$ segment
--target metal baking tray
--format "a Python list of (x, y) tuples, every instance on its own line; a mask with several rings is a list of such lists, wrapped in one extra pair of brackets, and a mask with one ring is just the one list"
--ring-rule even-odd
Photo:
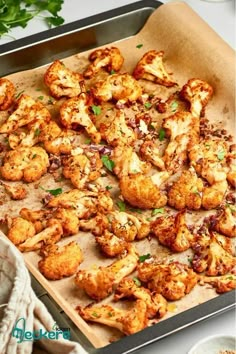
[[(132, 36), (139, 32), (152, 12), (163, 3), (153, 0), (144, 0), (81, 20), (70, 23), (47, 31), (5, 44), (0, 46), (0, 77), (5, 76), (14, 72), (35, 68), (49, 63), (56, 59), (62, 59), (71, 55)], [(235, 303), (235, 292), (233, 291), (226, 293), (195, 307), (162, 321), (131, 336), (125, 337), (113, 343), (101, 348), (95, 348), (36, 279), (31, 275), (32, 286), (37, 296), (46, 306), (51, 313), (60, 328), (70, 328), (71, 340), (78, 342), (91, 354), (128, 354), (165, 337), (184, 328), (233, 308)]]

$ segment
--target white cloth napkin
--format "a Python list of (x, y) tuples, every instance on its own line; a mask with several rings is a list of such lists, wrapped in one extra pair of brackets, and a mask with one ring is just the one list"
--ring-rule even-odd
[[(36, 296), (31, 286), (30, 277), (22, 256), (15, 246), (0, 233), (0, 354), (28, 354), (32, 353), (33, 344), (32, 340), (20, 342), (19, 338), (12, 335), (14, 329), (17, 321), (21, 318), (25, 319), (26, 326), (26, 330), (31, 332), (36, 331), (52, 331), (53, 326), (55, 326), (55, 322), (45, 306)], [(59, 336), (59, 339), (52, 339), (44, 338), (36, 341), (49, 353), (56, 354), (86, 354), (86, 352), (79, 343), (70, 341)]]

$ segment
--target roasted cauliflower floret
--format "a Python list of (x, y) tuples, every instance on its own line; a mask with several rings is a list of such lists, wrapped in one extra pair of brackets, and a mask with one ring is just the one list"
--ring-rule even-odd
[(162, 85), (167, 87), (171, 87), (175, 85), (176, 85), (176, 83), (167, 72), (164, 66), (163, 62), (163, 58), (164, 52), (162, 51), (151, 50), (143, 55), (143, 56), (137, 64), (134, 70), (133, 75), (136, 79), (143, 79), (151, 81)]
[(22, 208), (20, 211), (20, 216), (26, 220), (33, 223), (34, 226), (37, 234), (38, 233), (41, 232), (46, 226), (47, 221), (52, 217), (52, 211), (50, 210), (41, 210), (43, 209), (37, 210), (33, 210), (26, 208)]
[(96, 216), (87, 220), (80, 220), (80, 229), (83, 231), (91, 231), (95, 236), (99, 236), (103, 235), (104, 231), (109, 229), (109, 225), (110, 221), (109, 221), (107, 216), (98, 212)]
[(236, 187), (236, 144), (234, 144), (230, 146), (230, 152), (227, 157), (227, 163), (229, 167), (229, 170), (227, 174), (227, 181), (234, 187)]
[(89, 97), (86, 93), (82, 93), (77, 97), (66, 100), (62, 105), (60, 109), (60, 119), (62, 124), (68, 129), (72, 129), (76, 128), (80, 126), (84, 127), (87, 133), (91, 138), (94, 143), (98, 144), (101, 140), (101, 136), (97, 129), (93, 123), (89, 115)]
[(52, 96), (58, 99), (64, 96), (67, 97), (73, 97), (77, 96), (82, 92), (81, 87), (83, 87), (83, 76), (80, 74), (72, 71), (68, 68), (59, 60), (55, 60), (49, 67), (45, 73), (44, 80), (45, 84), (49, 87), (50, 93)]
[(160, 157), (160, 152), (158, 148), (152, 140), (145, 140), (140, 147), (140, 155), (144, 160), (149, 162), (153, 164), (153, 165), (157, 167), (161, 170), (165, 170), (165, 164), (161, 156)]
[(165, 165), (168, 171), (176, 172), (187, 160), (187, 153), (191, 147), (198, 143), (199, 139), (199, 118), (193, 116), (187, 112), (178, 112), (173, 115), (164, 119), (163, 122), (163, 128), (165, 129), (167, 137), (170, 137), (170, 141), (165, 151), (164, 156)]
[(191, 291), (194, 287), (198, 281), (198, 277), (196, 273), (190, 268), (186, 265), (178, 262), (174, 262), (167, 264), (160, 264), (156, 262), (150, 263), (145, 262), (138, 265), (138, 276), (141, 281), (145, 282), (150, 290), (158, 293), (165, 297), (168, 300), (179, 300)]
[(194, 169), (188, 169), (190, 170), (183, 171), (181, 175), (178, 180), (174, 182), (170, 189), (168, 191), (168, 204), (178, 210), (181, 210), (187, 208), (191, 210), (197, 210), (201, 208), (202, 196), (203, 186), (203, 182), (197, 175)]
[(125, 200), (129, 202), (131, 206), (137, 207), (142, 209), (146, 209), (159, 208), (165, 206), (167, 202), (167, 197), (160, 190), (158, 186), (153, 183), (151, 177), (145, 176), (139, 173), (134, 175), (126, 176), (121, 177), (119, 185), (121, 190), (121, 193)]
[(63, 173), (64, 177), (70, 179), (72, 184), (79, 189), (84, 189), (87, 183), (94, 181), (101, 175), (101, 171), (100, 171), (103, 166), (100, 156), (98, 152), (87, 151), (80, 148), (78, 154), (74, 154), (68, 158), (63, 159)]
[(205, 114), (204, 113), (205, 108), (213, 94), (213, 89), (208, 83), (204, 81), (199, 79), (193, 78), (188, 81), (183, 87), (180, 92), (180, 97), (183, 97), (182, 98), (190, 103), (190, 111), (193, 116), (198, 117), (199, 117)]
[(212, 185), (208, 187), (204, 187), (203, 191), (202, 200), (202, 207), (208, 210), (213, 209), (219, 206), (222, 202), (228, 187), (227, 182), (226, 180), (222, 180), (224, 181), (217, 182)]
[(11, 105), (12, 104), (15, 91), (15, 88), (12, 82), (9, 80), (5, 78), (0, 78), (0, 111), (7, 110)]
[(214, 219), (212, 223), (212, 229), (226, 236), (231, 237), (235, 237), (236, 235), (236, 212), (231, 210), (232, 209), (228, 206), (227, 206), (222, 209), (221, 209), (219, 213), (216, 217), (214, 215)]
[(48, 156), (44, 149), (40, 147), (33, 147), (29, 148), (19, 148), (15, 150), (7, 152), (3, 159), (3, 164), (0, 168), (0, 172), (2, 176), (5, 180), (14, 181), (18, 181), (22, 180), (26, 182), (33, 182), (40, 179), (42, 175), (43, 175), (47, 172), (47, 168), (49, 164)]
[(21, 217), (16, 217), (12, 219), (12, 222), (7, 235), (11, 242), (12, 242), (17, 246), (22, 243), (28, 239), (32, 238), (36, 233), (36, 231), (33, 223), (24, 219)]
[(167, 302), (165, 298), (161, 295), (155, 292), (151, 293), (149, 289), (136, 285), (134, 280), (129, 278), (123, 278), (116, 289), (114, 297), (114, 300), (117, 301), (124, 298), (131, 298), (143, 300), (147, 306), (148, 318), (158, 317), (159, 318), (163, 317), (167, 311)]
[(99, 267), (98, 269), (86, 270), (79, 270), (75, 278), (75, 283), (79, 288), (84, 289), (87, 294), (92, 298), (99, 301), (110, 295), (113, 290), (113, 286), (119, 283), (121, 279), (128, 275), (134, 271), (137, 265), (138, 261), (138, 257), (135, 249), (130, 243), (127, 247), (127, 255), (120, 259), (114, 262), (110, 265), (106, 267)]
[(114, 118), (108, 126), (107, 122), (106, 124), (101, 124), (100, 128), (100, 132), (102, 136), (102, 138), (106, 140), (109, 145), (114, 146), (118, 146), (127, 144), (128, 145), (132, 144), (136, 139), (136, 136), (133, 130), (127, 125), (124, 112), (121, 110), (117, 110)]
[(74, 189), (54, 197), (48, 202), (47, 207), (52, 208), (57, 208), (59, 207), (67, 209), (73, 209), (76, 213), (77, 217), (80, 219), (87, 219), (94, 215), (98, 212), (102, 212), (100, 213), (111, 211), (113, 208), (113, 201), (110, 196), (109, 192), (99, 192), (83, 191), (76, 189)]
[(109, 305), (104, 305), (100, 306), (94, 305), (89, 305), (85, 308), (77, 307), (77, 309), (81, 317), (86, 321), (90, 321), (99, 323), (104, 324), (108, 326), (116, 328), (125, 334), (130, 335), (135, 333), (143, 329), (148, 325), (147, 308), (145, 301), (141, 300), (137, 300), (134, 304), (132, 308), (128, 310), (117, 309)]
[(103, 234), (100, 236), (96, 236), (96, 241), (103, 253), (109, 257), (114, 257), (118, 255), (123, 253), (127, 248), (127, 242), (124, 240), (118, 237), (114, 234), (106, 230), (105, 230)]
[(76, 211), (74, 210), (59, 208), (58, 209), (57, 208), (53, 214), (53, 217), (59, 221), (62, 227), (63, 231), (63, 236), (68, 236), (77, 234), (79, 229), (79, 220), (76, 214)]
[(223, 275), (227, 273), (232, 271), (235, 266), (235, 257), (232, 256), (231, 244), (229, 239), (221, 235), (217, 234), (213, 232), (207, 232), (199, 234), (193, 247), (195, 254), (192, 263), (192, 267), (196, 272), (200, 273), (205, 271), (205, 275), (212, 276)]
[(108, 72), (114, 71), (116, 72), (120, 70), (124, 61), (124, 59), (120, 51), (117, 47), (113, 47), (109, 48), (106, 48), (98, 49), (94, 51), (89, 55), (89, 59), (91, 63), (88, 67), (83, 74), (85, 78), (89, 79), (100, 71), (101, 68), (105, 68)]
[(2, 183), (6, 191), (9, 195), (11, 199), (16, 200), (21, 200), (26, 198), (27, 192), (25, 188), (21, 185), (19, 184), (15, 185), (8, 185), (4, 183)]
[(47, 255), (43, 259), (39, 261), (38, 266), (40, 271), (47, 279), (52, 280), (58, 280), (67, 277), (71, 276), (76, 273), (79, 266), (83, 260), (83, 255), (81, 250), (78, 244), (74, 240), (68, 244), (61, 246), (53, 245), (49, 246), (49, 251)]
[(120, 105), (136, 101), (140, 97), (142, 93), (142, 89), (138, 82), (130, 75), (127, 73), (123, 74), (115, 74), (111, 75), (104, 81), (98, 82), (92, 90), (93, 94), (98, 101), (102, 102), (106, 102), (112, 100), (117, 101), (117, 105)]
[(118, 146), (113, 150), (112, 155), (112, 161), (114, 161), (115, 167), (114, 165), (113, 172), (118, 176), (116, 177), (120, 178), (124, 176), (142, 173), (147, 173), (150, 169), (150, 164), (146, 162), (141, 160), (131, 146), (125, 145), (121, 145), (123, 146)]
[(174, 216), (168, 216), (160, 217), (151, 223), (151, 229), (154, 234), (158, 239), (160, 243), (168, 247), (174, 252), (182, 252), (190, 248), (194, 240), (194, 236), (190, 231), (186, 223), (185, 216), (186, 215), (185, 211), (181, 211)]
[(225, 274), (227, 275), (210, 277), (206, 276), (201, 276), (200, 280), (200, 284), (202, 285), (206, 284), (204, 283), (210, 284), (215, 288), (217, 293), (224, 293), (232, 290), (236, 288), (236, 275), (234, 274)]
[(45, 106), (40, 102), (35, 101), (32, 97), (28, 96), (29, 95), (22, 94), (20, 98), (18, 99), (17, 104), (17, 108), (0, 127), (0, 133), (10, 133), (16, 131), (20, 127), (27, 125), (32, 122), (38, 120), (42, 121), (43, 120), (46, 124), (52, 118), (49, 112)]

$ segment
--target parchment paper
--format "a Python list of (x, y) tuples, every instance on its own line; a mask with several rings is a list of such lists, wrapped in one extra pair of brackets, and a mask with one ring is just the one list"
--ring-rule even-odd
[[(152, 49), (164, 50), (164, 61), (168, 72), (172, 72), (180, 87), (191, 78), (199, 78), (207, 81), (214, 88), (214, 97), (208, 105), (206, 111), (206, 116), (210, 121), (232, 133), (234, 129), (235, 98), (235, 79), (234, 52), (187, 4), (179, 2), (167, 4), (160, 7), (151, 15), (143, 29), (134, 37), (114, 43), (121, 51), (125, 59), (121, 72), (132, 72), (137, 62), (145, 52)], [(96, 348), (108, 344), (110, 340), (117, 340), (121, 336), (117, 331), (104, 326), (93, 324), (89, 325), (80, 319), (74, 308), (78, 305), (86, 305), (92, 301), (83, 292), (76, 288), (73, 282), (73, 277), (57, 281), (48, 281), (37, 271), (37, 264), (40, 257), (33, 252), (23, 255), (29, 269), (54, 298), (68, 315), (85, 334)], [(42, 185), (45, 189), (63, 187), (63, 192), (71, 188), (69, 182), (55, 182), (50, 175), (44, 175), (39, 183), (26, 185), (29, 192), (26, 200), (15, 202), (11, 202), (0, 187), (0, 199), (3, 203), (0, 207), (0, 218), (7, 214), (16, 216), (21, 208), (26, 207), (37, 210), (42, 207), (41, 200), (45, 193), (39, 188), (35, 189), (35, 185)], [(46, 67), (14, 74), (7, 77), (16, 85), (18, 92), (23, 91), (35, 98), (43, 95), (42, 102), (46, 105), (48, 98), (48, 91), (43, 82), (43, 77)], [(108, 260), (99, 253), (93, 236), (79, 231), (78, 235), (65, 239), (60, 243), (66, 243), (73, 239), (77, 240), (84, 253), (85, 259), (80, 268), (89, 268), (110, 263), (114, 260)], [(163, 319), (185, 310), (216, 296), (215, 291), (207, 286), (201, 286), (197, 285), (190, 294), (176, 302), (170, 304), (168, 313)], [(165, 248), (159, 245), (155, 239), (145, 239), (135, 244), (140, 254), (150, 253), (186, 262), (192, 251), (187, 251), (180, 254), (173, 254)], [(88, 64), (88, 51), (63, 60), (66, 66), (76, 71), (82, 72)], [(149, 91), (160, 92), (163, 98), (167, 97), (176, 89), (160, 89), (157, 85), (149, 83)], [(47, 105), (54, 118), (58, 115), (59, 102), (54, 105)], [(0, 120), (4, 120), (7, 115), (1, 114)], [(110, 302), (112, 297), (108, 297), (103, 303)], [(140, 44), (144, 45), (139, 50), (136, 46)], [(125, 306), (123, 302), (114, 306)], [(189, 220), (194, 221), (189, 214)]]

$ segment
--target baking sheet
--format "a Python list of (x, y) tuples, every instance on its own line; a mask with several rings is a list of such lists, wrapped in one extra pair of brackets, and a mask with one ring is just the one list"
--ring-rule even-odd
[[(153, 13), (145, 26), (138, 35), (115, 44), (121, 51), (126, 60), (121, 72), (132, 72), (135, 65), (144, 53), (151, 49), (164, 50), (165, 65), (169, 72), (173, 72), (173, 76), (177, 81), (180, 87), (189, 79), (195, 77), (205, 80), (214, 87), (214, 97), (207, 107), (206, 112), (206, 117), (219, 126), (232, 132), (234, 128), (234, 74), (234, 51), (225, 43), (184, 3), (171, 3), (161, 7)], [(32, 252), (24, 255), (25, 260), (29, 269), (32, 273), (59, 304), (64, 311), (76, 324), (96, 348), (109, 344), (111, 340), (115, 340), (120, 337), (120, 333), (107, 327), (95, 324), (88, 325), (80, 318), (75, 310), (75, 306), (88, 304), (91, 300), (81, 291), (74, 286), (72, 278), (52, 282), (46, 280), (37, 270), (37, 263), (40, 258)], [(0, 199), (3, 203), (0, 207), (0, 218), (6, 214), (16, 215), (21, 208), (26, 207), (39, 210), (42, 206), (41, 200), (45, 193), (40, 188), (36, 188), (39, 184), (46, 189), (63, 187), (63, 192), (70, 188), (70, 184), (63, 182), (56, 183), (50, 175), (46, 175), (39, 182), (26, 186), (29, 192), (27, 199), (13, 203), (7, 200), (5, 195), (0, 188)], [(23, 91), (35, 98), (44, 95), (43, 104), (47, 102), (47, 93), (42, 78), (47, 67), (42, 67), (33, 71), (34, 75), (32, 81), (32, 71), (27, 71), (8, 76), (16, 86), (18, 92)], [(86, 256), (80, 268), (87, 268), (113, 262), (99, 255), (95, 245), (94, 236), (80, 232), (78, 235), (63, 240), (62, 243), (66, 243), (73, 239), (77, 240)], [(207, 286), (201, 287), (197, 285), (189, 295), (170, 306), (168, 314), (164, 317), (163, 321), (167, 318), (215, 297), (215, 291)], [(170, 252), (165, 248), (160, 246), (154, 238), (150, 242), (146, 239), (135, 244), (140, 254), (152, 253), (167, 256)], [(63, 60), (65, 64), (73, 70), (82, 72), (88, 63), (87, 58), (89, 52), (84, 52)], [(164, 97), (168, 97), (172, 89), (161, 89), (156, 85), (149, 83), (149, 90), (158, 92)], [(171, 255), (172, 259), (187, 260), (190, 250), (180, 254)], [(59, 103), (48, 107), (53, 117), (57, 116)], [(135, 47), (140, 44), (144, 45), (139, 49)], [(102, 302), (110, 302), (110, 297)], [(0, 119), (6, 118), (3, 113)]]

